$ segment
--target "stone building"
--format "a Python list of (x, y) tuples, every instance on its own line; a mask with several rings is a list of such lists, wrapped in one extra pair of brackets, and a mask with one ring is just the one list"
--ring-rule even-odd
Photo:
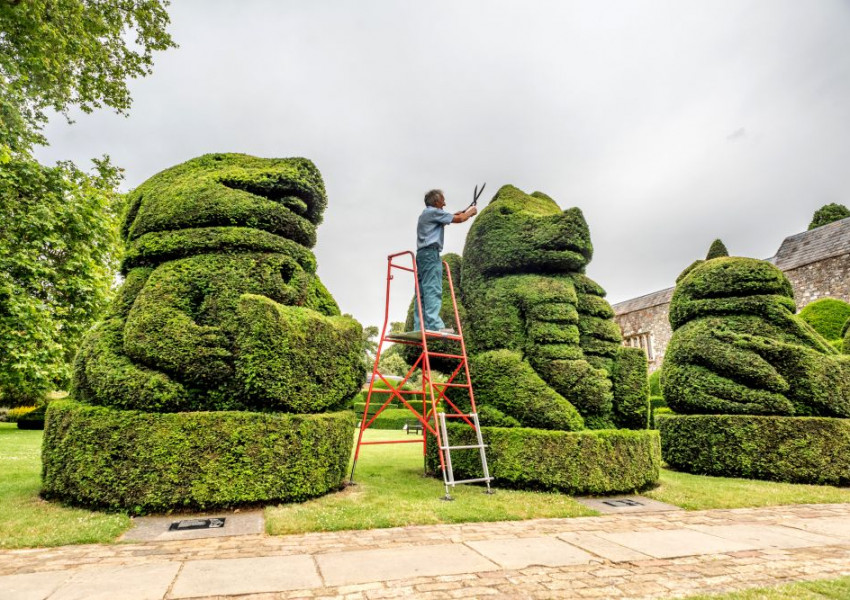
[[(798, 311), (807, 304), (822, 297), (831, 297), (850, 302), (850, 217), (811, 230), (787, 237), (782, 243), (775, 255), (767, 260), (783, 270), (793, 285)], [(674, 287), (614, 304), (615, 319), (622, 331), (625, 345), (644, 348), (648, 355), (650, 372), (660, 367), (672, 333), (668, 319), (668, 310)]]

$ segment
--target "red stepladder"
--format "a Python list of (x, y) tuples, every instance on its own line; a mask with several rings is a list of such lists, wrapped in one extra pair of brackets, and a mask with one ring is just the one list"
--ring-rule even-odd
[[(375, 444), (422, 443), (423, 457), (427, 452), (428, 434), (434, 435), (438, 448), (437, 452), (445, 486), (445, 500), (452, 500), (450, 489), (459, 484), (485, 482), (488, 494), (492, 492), (485, 448), (480, 428), (471, 380), (466, 349), (450, 267), (444, 260), (443, 267), (447, 276), (457, 329), (456, 333), (421, 330), (399, 333), (388, 332), (391, 284), (397, 271), (412, 273), (415, 293), (414, 310), (418, 310), (420, 324), (424, 327), (423, 309), (414, 252), (406, 251), (388, 255), (385, 316), (361, 421), (349, 484), (354, 484), (354, 474), (362, 446)], [(422, 440), (363, 441), (363, 434), (394, 399), (398, 399), (418, 420), (422, 428)], [(420, 354), (401, 381), (389, 379), (378, 371), (382, 352), (387, 342), (415, 346), (420, 349)], [(451, 450), (479, 450), (483, 477), (455, 481), (451, 458)], [(477, 444), (454, 446), (449, 445), (446, 419), (460, 419), (475, 430)], [(457, 361), (457, 365), (444, 383), (433, 380), (431, 367), (431, 356)], [(471, 412), (465, 414), (445, 393), (450, 387), (467, 390)], [(456, 353), (435, 352), (428, 349), (428, 340), (446, 340), (457, 342), (459, 349)], [(404, 386), (417, 370), (421, 370), (422, 389), (404, 390)], [(382, 402), (374, 414), (370, 415), (370, 405), (374, 402)], [(386, 385), (386, 389), (374, 387), (378, 379)], [(386, 400), (373, 399), (381, 394), (386, 394)]]

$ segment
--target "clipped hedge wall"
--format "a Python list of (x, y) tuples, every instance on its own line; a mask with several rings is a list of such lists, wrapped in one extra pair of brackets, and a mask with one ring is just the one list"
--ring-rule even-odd
[(43, 496), (86, 506), (110, 509), (126, 509), (136, 514), (182, 508), (202, 509), (254, 502), (301, 501), (341, 487), (351, 452), (355, 421), (351, 411), (310, 415), (240, 412), (151, 413), (108, 409), (59, 399), (49, 405), (42, 455)]
[[(370, 425), (369, 429), (386, 430), (402, 430), (406, 423), (412, 424), (416, 422), (416, 417), (410, 411), (405, 408), (399, 409), (388, 408), (382, 412), (374, 422)], [(357, 418), (362, 418), (362, 411)]]
[(796, 483), (850, 485), (850, 420), (814, 417), (786, 417), (735, 415), (658, 415), (656, 419), (661, 437), (664, 460), (672, 467), (695, 474), (762, 479)]
[[(526, 489), (552, 490), (572, 494), (607, 494), (631, 492), (645, 488), (658, 481), (661, 463), (660, 439), (657, 431), (608, 430), (569, 432), (522, 428), (481, 427), (482, 433), (486, 445), (489, 471), (497, 486)], [(478, 450), (463, 450), (451, 452), (455, 479), (482, 477)], [(475, 432), (466, 425), (452, 424), (449, 428), (449, 437), (452, 445), (474, 444)], [(429, 436), (426, 468), (440, 478), (435, 439)]]
[(32, 410), (25, 413), (17, 418), (17, 428), (24, 430), (43, 430), (45, 427), (45, 414), (48, 405), (45, 403)]

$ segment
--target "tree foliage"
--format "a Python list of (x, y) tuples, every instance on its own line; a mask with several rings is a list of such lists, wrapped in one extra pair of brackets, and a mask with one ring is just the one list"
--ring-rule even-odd
[[(4, 155), (29, 149), (35, 143), (46, 143), (40, 132), (51, 109), (67, 116), (69, 108), (76, 106), (86, 113), (105, 105), (125, 114), (132, 103), (126, 80), (150, 74), (153, 52), (176, 46), (165, 28), (169, 21), (166, 9), (168, 0), (0, 0), (0, 139)], [(136, 34), (134, 40), (127, 35), (131, 30)]]
[(808, 230), (814, 229), (845, 218), (850, 217), (850, 209), (841, 204), (832, 203), (824, 206), (819, 209), (814, 213), (812, 221), (809, 225)]
[(0, 345), (0, 394), (6, 404), (36, 399), (50, 387), (64, 383), (69, 373), (67, 363), (82, 335), (105, 304), (117, 262), (117, 216), (122, 198), (116, 189), (121, 173), (105, 158), (95, 161), (93, 174), (87, 174), (68, 161), (50, 167), (39, 164), (31, 154), (34, 145), (48, 143), (41, 132), (53, 110), (70, 119), (69, 111), (75, 107), (87, 113), (105, 105), (124, 115), (132, 103), (126, 80), (151, 73), (153, 52), (176, 46), (165, 29), (168, 23), (167, 0), (0, 0)]
[(121, 174), (107, 159), (97, 161), (94, 175), (85, 174), (70, 163), (61, 163), (54, 167), (45, 167), (32, 160), (13, 159), (0, 168), (0, 348), (0, 392), (6, 405), (36, 400), (43, 392), (66, 382), (70, 373), (68, 365), (84, 333), (105, 305), (114, 272), (117, 267), (119, 246), (117, 223), (122, 196), (115, 190)]

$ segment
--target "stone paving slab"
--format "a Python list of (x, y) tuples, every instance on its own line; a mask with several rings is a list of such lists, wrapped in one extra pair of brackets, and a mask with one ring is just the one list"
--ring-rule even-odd
[(788, 526), (825, 535), (843, 542), (850, 542), (850, 519), (844, 518), (827, 518), (817, 519), (799, 519), (788, 522)]
[(661, 531), (646, 531), (611, 533), (600, 533), (600, 537), (655, 558), (670, 558), (751, 550), (758, 548), (756, 544), (725, 539), (697, 531), (693, 529), (676, 529)]
[[(255, 534), (263, 534), (265, 531), (264, 510), (252, 510), (250, 511), (220, 511), (213, 513), (203, 514), (139, 517), (133, 518), (133, 527), (122, 536), (121, 541), (139, 542), (198, 539)], [(170, 524), (178, 521), (192, 519), (221, 518), (225, 518), (224, 527), (176, 531), (169, 531)]]
[[(315, 533), (284, 536), (252, 535), (204, 539), (12, 550), (0, 550), (0, 600), (11, 583), (45, 586), (42, 591), (30, 588), (34, 595), (47, 594), (47, 599), (121, 597), (118, 592), (133, 592), (132, 597), (229, 599), (218, 586), (188, 588), (194, 576), (198, 585), (228, 570), (240, 582), (275, 576), (274, 560), (310, 555), (315, 564), (297, 569), (297, 575), (309, 577), (300, 589), (290, 589), (297, 583), (288, 579), (272, 591), (251, 591), (238, 596), (243, 600), (288, 600), (296, 598), (345, 598), (365, 600), (407, 596), (430, 599), (494, 597), (511, 598), (571, 598), (586, 597), (647, 599), (679, 597), (697, 593), (709, 593), (850, 574), (850, 536), (850, 503), (725, 510), (610, 515), (597, 517), (403, 527), (379, 530)], [(499, 547), (531, 538), (552, 538), (538, 542), (570, 545), (593, 556), (589, 561), (558, 566), (535, 565), (513, 568), (491, 561), (473, 547), (476, 542), (492, 542), (493, 560)], [(682, 529), (703, 542), (686, 557), (658, 558), (659, 538), (672, 546), (681, 541)], [(57, 570), (69, 576), (52, 594), (48, 588), (57, 584)], [(206, 560), (216, 567), (205, 575), (201, 566)], [(798, 539), (819, 544), (799, 548)], [(633, 539), (642, 540), (643, 546), (625, 543)], [(146, 585), (159, 594), (143, 594)], [(421, 560), (437, 550), (433, 561)], [(173, 586), (169, 594), (163, 590), (165, 584)], [(334, 558), (342, 563), (335, 571)]]
[(309, 555), (298, 555), (294, 556), (187, 561), (167, 598), (179, 598), (200, 597), (212, 595), (237, 595), (284, 591), (296, 589), (322, 587), (323, 583), (317, 571), (313, 558)]
[(79, 570), (54, 593), (49, 596), (50, 600), (159, 600), (163, 598), (180, 568), (180, 563), (170, 561), (137, 565), (130, 565), (115, 567), (91, 567)]
[(52, 571), (46, 572), (4, 576), (0, 578), (0, 597), (4, 600), (43, 600), (56, 590), (62, 583), (71, 577), (73, 571)]
[(836, 543), (835, 538), (788, 527), (775, 525), (745, 525), (725, 525), (721, 526), (695, 525), (690, 528), (707, 534), (751, 545), (755, 548), (795, 548), (830, 545)]
[(323, 578), (327, 585), (339, 586), (391, 580), (422, 576), (433, 576), (452, 575), (497, 570), (499, 566), (462, 544), (438, 544), (390, 550), (368, 550), (315, 555)]
[(624, 562), (646, 560), (653, 558), (648, 555), (626, 547), (592, 533), (568, 533), (557, 536), (561, 539), (573, 545), (583, 549), (597, 556), (615, 563)]
[(466, 544), (501, 567), (509, 569), (519, 569), (534, 565), (549, 566), (553, 567), (577, 564), (586, 564), (594, 560), (594, 556), (555, 537), (537, 537), (533, 538), (516, 538), (512, 539), (473, 541)]

